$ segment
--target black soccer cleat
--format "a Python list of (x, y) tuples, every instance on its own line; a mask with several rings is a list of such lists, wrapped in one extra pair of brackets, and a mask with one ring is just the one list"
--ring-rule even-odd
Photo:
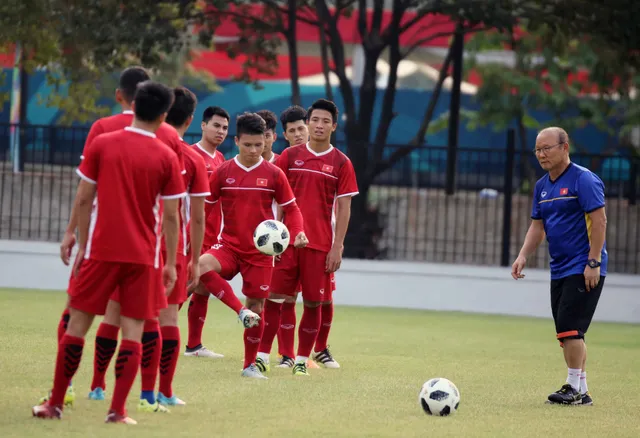
[(567, 405), (581, 404), (582, 400), (582, 395), (569, 384), (567, 383), (561, 387), (561, 389), (553, 393), (548, 396), (548, 400), (552, 403)]
[(591, 396), (589, 392), (587, 392), (581, 395), (581, 403), (579, 404), (589, 406), (593, 405), (593, 401)]

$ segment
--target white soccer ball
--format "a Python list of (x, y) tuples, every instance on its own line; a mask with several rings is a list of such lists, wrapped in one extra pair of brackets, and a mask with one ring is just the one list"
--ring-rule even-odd
[(459, 406), (460, 398), (460, 393), (454, 383), (445, 378), (433, 378), (424, 383), (419, 395), (419, 402), (425, 412), (430, 415), (441, 416), (447, 416), (456, 412)]
[(290, 235), (288, 230), (284, 223), (276, 220), (265, 220), (256, 227), (253, 237), (255, 246), (261, 253), (271, 256), (276, 256), (282, 254), (287, 248), (290, 242)]

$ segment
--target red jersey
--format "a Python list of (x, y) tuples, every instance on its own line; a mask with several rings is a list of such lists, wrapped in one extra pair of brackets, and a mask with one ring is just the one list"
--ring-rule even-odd
[[(203, 247), (207, 249), (216, 243), (220, 232), (222, 214), (219, 205), (215, 206), (211, 203), (205, 201), (205, 234), (203, 243)], [(212, 155), (201, 146), (200, 143), (192, 145), (193, 150), (197, 153), (204, 159), (209, 178), (215, 169), (225, 162), (225, 156), (218, 150)]]
[[(272, 204), (274, 200), (281, 206), (295, 205), (295, 198), (285, 176), (280, 169), (261, 158), (259, 162), (250, 168), (243, 166), (237, 157), (224, 163), (213, 172), (210, 179), (211, 203), (221, 203), (222, 217), (222, 225), (219, 240), (221, 244), (226, 245), (234, 250), (244, 262), (257, 266), (273, 266), (274, 257), (261, 254), (254, 246), (253, 235), (255, 229), (263, 220), (274, 219)], [(302, 230), (290, 230), (292, 239)]]
[(309, 243), (307, 247), (313, 249), (328, 252), (331, 248), (334, 240), (335, 222), (335, 203), (337, 198), (345, 196), (354, 196), (358, 194), (358, 190), (355, 173), (352, 163), (346, 155), (333, 147), (322, 153), (313, 152), (307, 144), (285, 149), (275, 164), (283, 170), (291, 186), (302, 214)]
[(221, 165), (225, 160), (224, 155), (218, 150), (215, 151), (215, 154), (211, 154), (202, 147), (199, 142), (191, 146), (193, 150), (202, 156), (205, 162), (206, 167), (209, 177), (214, 169)]
[(97, 198), (92, 214), (85, 258), (94, 260), (159, 266), (160, 244), (160, 234), (159, 199), (175, 199), (185, 196), (184, 184), (177, 157), (155, 134), (132, 127), (127, 127), (122, 130), (97, 136), (85, 150), (85, 157), (76, 171), (82, 179), (97, 186)]
[(277, 159), (280, 155), (274, 152), (272, 152), (272, 156), (271, 157), (268, 161), (270, 163), (275, 164), (275, 163)]
[[(190, 197), (205, 197), (210, 195), (209, 182), (204, 160), (201, 156), (197, 153), (186, 143), (184, 143), (184, 160), (186, 172), (184, 176), (186, 189), (189, 196), (184, 199), (181, 206), (181, 221), (182, 238), (185, 243), (188, 241), (188, 224), (190, 216)], [(183, 254), (186, 255), (186, 243), (183, 247)]]
[[(85, 143), (85, 148), (92, 142), (94, 138), (101, 134), (112, 132), (123, 129), (131, 125), (133, 121), (134, 115), (133, 111), (128, 110), (118, 114), (102, 118), (93, 123), (91, 127)], [(176, 130), (166, 123), (163, 123), (157, 131), (155, 135), (175, 152), (178, 156), (182, 171), (184, 174), (182, 142)], [(81, 156), (81, 161), (84, 157), (84, 150)]]

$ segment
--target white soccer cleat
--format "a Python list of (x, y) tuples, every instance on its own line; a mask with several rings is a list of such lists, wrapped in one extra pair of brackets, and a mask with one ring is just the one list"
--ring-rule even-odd
[(267, 377), (262, 374), (255, 364), (251, 364), (251, 365), (244, 369), (241, 374), (242, 377), (246, 377), (260, 379), (268, 379)]
[(339, 364), (333, 357), (328, 347), (322, 351), (312, 354), (312, 360), (326, 368), (332, 369), (336, 369), (341, 368)]
[(215, 359), (220, 359), (224, 357), (224, 355), (212, 351), (203, 346), (192, 351), (186, 350), (183, 356), (200, 357)]
[(254, 327), (258, 325), (261, 319), (259, 315), (252, 311), (244, 307), (239, 314), (239, 319), (243, 324), (245, 328), (250, 328)]

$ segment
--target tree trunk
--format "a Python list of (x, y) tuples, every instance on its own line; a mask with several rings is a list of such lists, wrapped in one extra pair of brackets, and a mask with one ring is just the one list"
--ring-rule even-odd
[(296, 25), (297, 21), (297, 0), (289, 0), (288, 15), (288, 19), (286, 35), (290, 66), (291, 90), (292, 94), (291, 101), (293, 105), (301, 105), (301, 93), (299, 81), (299, 71), (297, 45), (297, 29)]

